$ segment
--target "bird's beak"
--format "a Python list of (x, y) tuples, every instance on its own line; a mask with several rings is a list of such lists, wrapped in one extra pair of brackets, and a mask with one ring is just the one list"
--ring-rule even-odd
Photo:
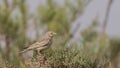
[(57, 35), (55, 32), (54, 35)]

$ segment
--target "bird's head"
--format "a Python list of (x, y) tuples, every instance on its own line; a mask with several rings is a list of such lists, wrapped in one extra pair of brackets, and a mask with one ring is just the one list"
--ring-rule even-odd
[(49, 37), (52, 37), (56, 35), (56, 33), (52, 31), (48, 31), (47, 34)]

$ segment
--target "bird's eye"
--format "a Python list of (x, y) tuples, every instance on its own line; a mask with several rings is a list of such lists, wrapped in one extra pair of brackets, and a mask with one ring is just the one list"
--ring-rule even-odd
[(50, 34), (53, 35), (52, 31)]

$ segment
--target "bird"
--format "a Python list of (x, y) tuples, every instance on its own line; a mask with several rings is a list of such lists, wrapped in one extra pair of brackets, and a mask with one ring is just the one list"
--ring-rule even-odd
[(45, 35), (43, 39), (34, 43), (31, 45), (27, 47), (27, 48), (20, 52), (18, 53), (21, 54), (31, 50), (37, 50), (38, 52), (38, 53), (49, 48), (51, 46), (53, 38), (56, 34), (54, 31), (48, 31)]

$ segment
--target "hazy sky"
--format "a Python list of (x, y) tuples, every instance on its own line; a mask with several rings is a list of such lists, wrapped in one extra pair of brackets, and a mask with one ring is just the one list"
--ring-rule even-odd
[[(93, 0), (86, 8), (84, 13), (82, 17), (81, 16), (79, 21), (81, 21), (81, 22), (86, 24), (84, 25), (89, 24), (90, 24), (92, 20), (96, 17), (96, 14), (98, 14), (98, 19), (100, 23), (102, 23), (104, 19), (105, 14), (107, 5), (108, 5), (108, 1), (110, 0)], [(107, 33), (111, 36), (120, 36), (120, 0), (112, 0), (114, 1), (111, 7), (110, 12), (109, 18), (108, 21), (107, 30), (106, 28)]]

